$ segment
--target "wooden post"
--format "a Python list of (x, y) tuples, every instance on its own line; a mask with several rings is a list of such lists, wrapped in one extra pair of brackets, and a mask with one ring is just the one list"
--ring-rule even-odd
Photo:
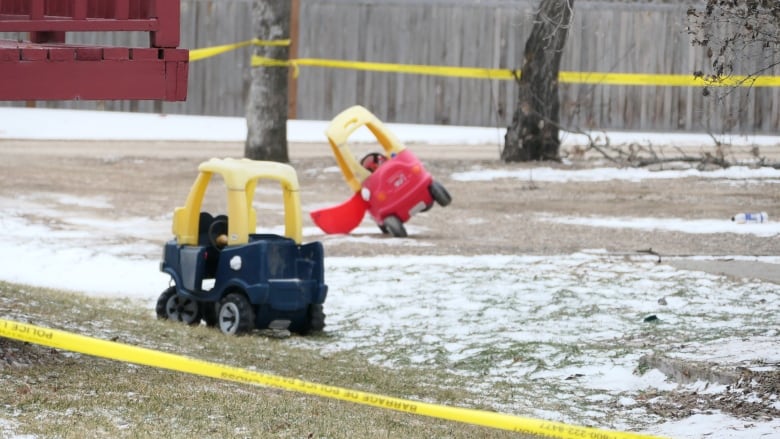
[(44, 0), (32, 0), (30, 7), (30, 20), (39, 20), (43, 19), (44, 13)]
[[(290, 36), (289, 59), (296, 59), (298, 55), (299, 25), (300, 11), (300, 0), (291, 0)], [(294, 76), (295, 68), (289, 68), (288, 73), (288, 119), (296, 119), (297, 107), (297, 80)]]
[(150, 47), (161, 48), (173, 48), (178, 47), (180, 40), (180, 5), (178, 1), (157, 0), (153, 3), (155, 6), (154, 13), (159, 24), (156, 30), (152, 31), (150, 35)]
[(114, 19), (124, 20), (130, 18), (130, 4), (129, 0), (118, 0), (115, 2)]
[(76, 20), (83, 20), (87, 18), (87, 0), (78, 0), (73, 3), (72, 18)]

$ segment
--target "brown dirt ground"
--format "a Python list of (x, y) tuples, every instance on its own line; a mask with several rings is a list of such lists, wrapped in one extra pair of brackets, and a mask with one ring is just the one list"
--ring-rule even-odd
[[(411, 235), (436, 244), (428, 247), (397, 246), (399, 252), (424, 252), (428, 254), (557, 254), (597, 248), (615, 252), (653, 251), (661, 255), (778, 255), (777, 240), (749, 235), (725, 234), (696, 235), (676, 232), (601, 228), (560, 224), (535, 220), (540, 213), (565, 216), (615, 216), (729, 220), (734, 213), (749, 210), (772, 211), (780, 202), (780, 191), (777, 185), (719, 184), (703, 179), (553, 183), (532, 181), (531, 164), (500, 165), (505, 168), (529, 169), (529, 180), (506, 179), (480, 182), (452, 181), (450, 174), (479, 167), (489, 169), (499, 165), (496, 146), (441, 146), (415, 145), (412, 149), (425, 163), (428, 170), (445, 185), (454, 198), (452, 204), (445, 209), (437, 207), (412, 219), (408, 224)], [(28, 193), (43, 192), (106, 197), (117, 208), (103, 212), (118, 217), (167, 215), (176, 206), (182, 204), (200, 162), (214, 156), (243, 156), (243, 145), (236, 143), (116, 142), (63, 142), (1, 141), (0, 146), (0, 196), (14, 197)], [(324, 167), (336, 166), (326, 144), (291, 144), (290, 160), (298, 170), (304, 206), (325, 206), (339, 203), (349, 198), (349, 190), (338, 172), (323, 172)], [(327, 249), (329, 255), (367, 255), (377, 250), (364, 245), (341, 244)], [(573, 165), (541, 164), (545, 166), (566, 168), (594, 166), (594, 161), (583, 161)], [(381, 252), (393, 251), (393, 246), (382, 246)], [(307, 216), (304, 225), (313, 225)]]
[[(729, 220), (734, 213), (749, 210), (766, 210), (772, 217), (780, 214), (780, 187), (776, 183), (761, 186), (742, 183), (722, 184), (703, 179), (554, 183), (509, 179), (480, 182), (463, 182), (450, 179), (454, 172), (493, 167), (529, 169), (540, 164), (499, 164), (497, 146), (447, 146), (409, 145), (430, 171), (452, 193), (453, 203), (445, 208), (437, 207), (410, 220), (410, 239), (422, 239), (435, 246), (369, 246), (358, 243), (340, 242), (325, 248), (329, 256), (363, 256), (381, 252), (472, 255), (483, 254), (565, 254), (584, 249), (603, 249), (615, 253), (653, 252), (660, 258), (691, 255), (723, 257), (717, 261), (683, 268), (759, 278), (780, 283), (780, 271), (775, 264), (745, 264), (727, 260), (732, 255), (778, 256), (778, 239), (734, 234), (692, 234), (673, 232), (587, 227), (540, 221), (538, 215), (649, 217)], [(117, 208), (100, 210), (104, 216), (117, 219), (132, 216), (163, 217), (183, 202), (199, 162), (212, 157), (243, 156), (242, 143), (175, 142), (49, 142), (0, 140), (0, 197), (12, 198), (41, 192), (104, 197)], [(298, 171), (304, 206), (340, 204), (350, 194), (339, 173), (322, 171), (335, 165), (326, 144), (290, 144), (291, 161)], [(755, 409), (725, 397), (705, 399), (702, 395), (681, 395), (675, 407), (658, 404), (650, 409), (671, 414), (682, 414), (694, 409), (719, 409), (747, 416)], [(52, 351), (26, 347), (7, 341), (0, 343), (0, 364), (10, 365), (41, 362)], [(779, 394), (780, 373), (776, 370), (760, 376), (761, 386), (769, 393)], [(575, 168), (601, 165), (591, 158), (568, 165), (545, 163), (540, 166)], [(307, 216), (305, 226), (313, 225)]]

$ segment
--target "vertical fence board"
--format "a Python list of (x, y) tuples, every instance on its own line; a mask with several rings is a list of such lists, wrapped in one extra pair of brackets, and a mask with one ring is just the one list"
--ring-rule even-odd
[[(513, 69), (521, 67), (525, 42), (531, 30), (537, 1), (470, 0), (301, 0), (298, 57), (307, 58)], [(497, 126), (508, 126), (514, 113), (516, 94), (515, 82), (306, 67), (300, 68), (298, 79), (297, 118), (327, 120), (348, 106), (358, 103), (373, 109), (379, 117), (389, 122)], [(780, 88), (740, 90), (720, 101), (701, 95), (702, 88), (650, 86), (610, 86), (579, 84), (561, 84), (561, 125), (568, 129), (674, 130), (749, 133), (780, 133)], [(708, 63), (701, 48), (692, 46), (686, 28), (685, 4), (637, 4), (588, 2), (577, 1), (561, 68), (570, 71), (689, 74)], [(39, 106), (55, 108), (101, 109), (120, 111), (162, 111), (167, 113), (242, 116), (251, 76), (251, 47), (190, 63), (187, 102), (111, 101), (37, 102)], [(252, 39), (252, 0), (181, 0), (181, 47), (200, 48)], [(144, 32), (68, 33), (66, 42), (73, 44), (149, 47), (149, 34)], [(138, 1), (118, 0), (119, 16), (138, 14)], [(768, 58), (760, 53), (740, 69), (760, 68)], [(32, 0), (28, 7), (34, 17), (43, 15), (43, 0)], [(780, 66), (776, 65), (763, 74), (780, 76)], [(0, 34), (0, 38), (19, 39), (19, 34)], [(24, 102), (0, 102), (4, 105), (23, 106)]]

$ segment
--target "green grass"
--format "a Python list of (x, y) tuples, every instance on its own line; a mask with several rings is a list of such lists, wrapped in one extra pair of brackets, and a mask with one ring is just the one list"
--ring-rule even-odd
[[(15, 363), (0, 362), (0, 436), (29, 434), (44, 438), (123, 437), (209, 438), (242, 437), (307, 438), (473, 438), (524, 437), (508, 432), (386, 410), (280, 390), (234, 383), (82, 355), (0, 338), (0, 348), (19, 360)], [(478, 408), (473, 402), (479, 400), (469, 379), (438, 370), (404, 367), (391, 370), (372, 365), (356, 351), (325, 355), (293, 344), (290, 338), (273, 338), (258, 334), (242, 337), (229, 337), (212, 328), (186, 326), (156, 319), (152, 310), (139, 303), (128, 300), (90, 298), (82, 295), (0, 282), (0, 317), (62, 330), (272, 374), (385, 395), (449, 405)]]

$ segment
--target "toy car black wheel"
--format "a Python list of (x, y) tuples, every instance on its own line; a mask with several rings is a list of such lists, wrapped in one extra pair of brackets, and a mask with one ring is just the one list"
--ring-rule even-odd
[(389, 232), (387, 228), (383, 225), (378, 225), (378, 226), (380, 230), (383, 234), (388, 234)]
[(248, 332), (255, 327), (255, 312), (245, 295), (238, 293), (230, 293), (223, 298), (220, 302), (218, 316), (218, 326), (223, 333), (229, 335), (240, 335)]
[(389, 233), (395, 237), (406, 237), (407, 233), (405, 228), (403, 224), (399, 218), (393, 215), (390, 215), (384, 219), (383, 224), (385, 228), (389, 231)]
[(172, 297), (176, 295), (176, 287), (170, 287), (162, 292), (158, 299), (156, 306), (156, 312), (157, 318), (163, 320), (168, 318), (168, 314), (166, 308), (168, 300)]
[(215, 327), (218, 323), (218, 312), (219, 304), (210, 302), (202, 302), (200, 303), (202, 318), (206, 325), (210, 327)]
[(310, 304), (308, 310), (308, 328), (304, 333), (313, 332), (319, 332), (323, 330), (325, 326), (325, 315), (322, 304)]
[(165, 319), (182, 322), (191, 325), (196, 325), (200, 323), (201, 316), (199, 306), (196, 301), (182, 297), (177, 294), (176, 287), (172, 286), (165, 290), (159, 297), (156, 306), (156, 314), (159, 319)]
[(439, 205), (443, 207), (448, 205), (451, 203), (452, 199), (449, 193), (443, 185), (437, 181), (434, 180), (429, 187), (429, 191), (432, 197)]

